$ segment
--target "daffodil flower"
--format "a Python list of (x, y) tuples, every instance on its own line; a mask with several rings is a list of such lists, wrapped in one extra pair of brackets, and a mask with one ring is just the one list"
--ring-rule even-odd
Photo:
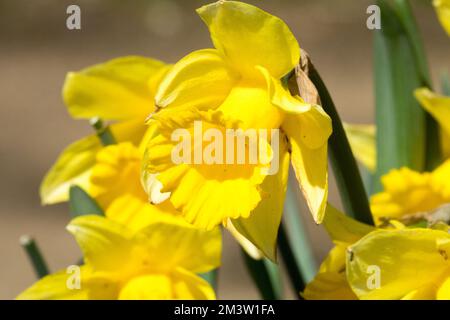
[(356, 221), (350, 218), (328, 204), (326, 215), (324, 221), (324, 225), (335, 246), (329, 253), (325, 260), (322, 263), (316, 276), (306, 287), (302, 295), (306, 300), (353, 300), (357, 299), (356, 295), (352, 291), (347, 281), (346, 274), (346, 254), (347, 248), (369, 233), (375, 230), (375, 228)]
[(79, 273), (72, 273), (73, 268), (61, 271), (43, 278), (20, 294), (17, 299), (159, 299), (215, 299), (214, 291), (208, 283), (195, 274), (206, 272), (220, 265), (221, 239), (219, 230), (207, 231), (199, 230), (184, 222), (163, 214), (145, 228), (135, 232), (112, 220), (97, 216), (83, 216), (75, 219), (66, 227), (75, 237), (84, 255), (85, 264), (81, 266)]
[(433, 0), (433, 4), (436, 10), (440, 21), (443, 27), (446, 31), (449, 36), (450, 36), (450, 0)]
[[(350, 247), (347, 256), (347, 279), (354, 293), (361, 299), (450, 299), (450, 266), (449, 262), (450, 236), (447, 230), (419, 229), (410, 229), (406, 228), (399, 230), (382, 230), (371, 232)], [(370, 277), (374, 275), (369, 266), (376, 266), (379, 271), (378, 287), (373, 287)]]
[[(278, 228), (281, 218), (290, 158), (299, 182), (315, 221), (320, 224), (324, 216), (328, 189), (327, 172), (327, 140), (331, 133), (331, 120), (320, 106), (305, 103), (300, 97), (291, 95), (282, 85), (281, 78), (290, 72), (299, 62), (300, 48), (292, 33), (283, 21), (251, 5), (233, 1), (219, 1), (200, 8), (197, 12), (208, 27), (215, 48), (195, 51), (183, 58), (167, 73), (156, 92), (155, 99), (158, 110), (150, 120), (150, 126), (159, 127), (148, 143), (143, 173), (143, 180), (153, 202), (158, 202), (160, 193), (170, 193), (170, 201), (180, 210), (187, 221), (199, 227), (210, 228), (223, 222), (230, 223), (269, 257), (275, 259), (275, 245)], [(171, 160), (171, 151), (176, 144), (171, 139), (171, 133), (180, 127), (192, 131), (196, 120), (201, 120), (205, 128), (215, 128), (223, 132), (228, 128), (255, 129), (281, 129), (278, 160), (280, 165), (276, 175), (261, 175), (261, 165), (174, 164)]]
[[(152, 59), (135, 56), (129, 56), (111, 60), (85, 69), (78, 72), (71, 72), (67, 75), (63, 90), (63, 97), (71, 117), (87, 119), (97, 117), (115, 122), (110, 126), (113, 135), (118, 142), (128, 141), (136, 145), (140, 144), (146, 129), (144, 123), (148, 113), (154, 110), (153, 98), (161, 77), (166, 73), (169, 67), (162, 62)], [(68, 191), (71, 185), (78, 185), (86, 190), (90, 187), (90, 178), (92, 167), (95, 162), (97, 152), (102, 148), (100, 141), (96, 135), (90, 135), (70, 145), (61, 153), (56, 162), (45, 176), (40, 189), (41, 200), (43, 204), (51, 204), (66, 201), (68, 197)]]
[(442, 205), (450, 202), (450, 160), (448, 160), (432, 172), (421, 173), (405, 168), (393, 170), (381, 178), (384, 189), (383, 191), (371, 197), (371, 207), (374, 218), (378, 224), (387, 218), (392, 219), (399, 219), (410, 214), (427, 212), (437, 208)]

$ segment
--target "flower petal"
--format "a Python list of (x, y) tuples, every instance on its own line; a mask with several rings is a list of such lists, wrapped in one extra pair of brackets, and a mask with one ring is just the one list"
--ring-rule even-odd
[(156, 106), (160, 108), (167, 107), (194, 106), (198, 108), (217, 108), (226, 97), (237, 79), (237, 75), (231, 70), (218, 51), (214, 49), (204, 49), (190, 53), (175, 64), (166, 75), (160, 84), (155, 96), (155, 100)]
[(172, 270), (176, 267), (181, 267), (187, 270), (197, 273), (207, 272), (219, 266), (221, 258), (221, 250), (222, 246), (220, 229), (216, 228), (210, 231), (196, 228), (179, 219), (171, 219), (171, 221), (157, 222), (153, 223), (136, 234), (136, 242), (144, 248), (144, 252), (149, 252), (154, 259), (158, 259), (159, 269), (166, 270)]
[[(427, 88), (421, 88), (414, 91), (416, 98), (425, 110), (430, 113), (439, 124), (442, 130), (442, 138), (441, 138), (443, 146), (444, 154), (446, 157), (450, 157), (449, 136), (450, 138), (450, 97), (444, 96), (439, 95), (431, 91)], [(449, 13), (450, 11), (450, 3), (449, 5)], [(449, 18), (450, 21), (450, 15)]]
[(170, 219), (179, 216), (179, 212), (171, 205), (170, 201), (165, 201), (164, 203), (157, 205), (153, 205), (139, 198), (129, 194), (116, 198), (110, 205), (105, 213), (105, 216), (110, 219), (122, 224), (134, 231), (137, 231), (142, 229), (153, 223), (161, 221), (170, 221)]
[(328, 174), (327, 151), (327, 140), (331, 132), (331, 122), (326, 114), (322, 111), (320, 107), (314, 106), (311, 111), (297, 115), (288, 115), (285, 120), (282, 127), (286, 132), (290, 142), (291, 148), (291, 160), (296, 176), (313, 217), (316, 223), (320, 223), (324, 217), (328, 193)]
[(266, 195), (252, 212), (248, 218), (241, 218), (231, 221), (237, 230), (263, 252), (265, 256), (275, 262), (276, 260), (277, 245), (276, 247), (279, 226), (281, 221), (287, 184), (287, 180), (289, 171), (289, 155), (287, 151), (287, 147), (284, 136), (280, 137), (279, 156), (279, 168), (277, 174), (273, 175), (267, 175), (260, 187)]
[(164, 274), (147, 274), (149, 275), (144, 275), (133, 278), (127, 282), (121, 290), (118, 299), (121, 300), (167, 300), (174, 299), (174, 294), (172, 286), (172, 282), (169, 276)]
[(212, 300), (216, 299), (215, 293), (213, 289), (208, 282), (196, 275), (181, 268), (178, 268), (172, 275), (173, 279), (174, 299), (189, 300)]
[[(90, 178), (91, 172), (96, 160), (96, 154), (102, 147), (100, 140), (94, 135), (90, 135), (75, 142), (68, 146), (59, 156), (56, 162), (47, 173), (42, 182), (40, 188), (40, 193), (42, 204), (52, 204), (67, 201), (68, 199), (70, 186), (77, 185), (85, 190), (89, 190), (90, 186)], [(145, 131), (145, 127), (142, 120), (133, 120), (112, 124), (110, 127), (113, 135), (118, 142), (125, 141), (130, 141), (135, 144), (139, 143)]]
[(333, 241), (343, 242), (344, 243), (351, 244), (357, 241), (362, 237), (370, 232), (375, 230), (375, 228), (352, 219), (336, 209), (330, 204), (328, 204), (326, 210), (325, 217), (323, 222), (324, 226), (329, 234)]
[(373, 125), (364, 125), (344, 123), (344, 128), (348, 139), (352, 149), (353, 153), (358, 161), (364, 165), (371, 173), (375, 172), (376, 166), (376, 127)]
[(233, 1), (220, 1), (201, 7), (196, 11), (209, 28), (212, 40), (215, 46), (240, 73), (247, 77), (252, 78), (255, 72), (254, 67), (258, 65), (265, 67), (276, 78), (280, 78), (293, 69), (300, 59), (300, 49), (297, 41), (285, 23), (280, 19), (254, 6), (245, 3)]
[(89, 180), (92, 168), (95, 163), (96, 154), (101, 148), (101, 144), (97, 136), (91, 135), (73, 143), (63, 150), (55, 163), (47, 173), (42, 182), (40, 188), (40, 196), (43, 204), (53, 204), (69, 200), (68, 199), (70, 185), (77, 185), (87, 191), (90, 184)]
[[(414, 291), (439, 279), (440, 275), (448, 270), (448, 262), (437, 246), (438, 240), (443, 239), (448, 240), (450, 235), (442, 231), (426, 229), (403, 229), (395, 231), (385, 230), (371, 232), (349, 248), (349, 253), (347, 257), (347, 278), (354, 292), (362, 299), (399, 299)], [(380, 287), (376, 289), (368, 287), (368, 280), (371, 275), (370, 266), (376, 266), (380, 272)]]
[(440, 21), (443, 27), (446, 31), (449, 36), (450, 36), (450, 1), (448, 0), (433, 0), (433, 4), (436, 10)]
[(165, 66), (163, 62), (147, 58), (135, 56), (129, 56), (115, 59), (85, 69), (78, 72), (72, 72), (67, 75), (63, 90), (63, 97), (66, 104), (71, 115), (76, 118), (87, 118), (98, 117), (110, 120), (121, 120), (139, 117), (144, 120), (146, 115), (153, 111), (154, 108), (152, 100), (154, 95), (149, 86), (149, 82), (152, 76), (162, 76), (159, 73)]
[(118, 271), (120, 267), (129, 259), (132, 242), (133, 232), (125, 227), (111, 220), (99, 216), (91, 215), (77, 217), (72, 220), (66, 229), (73, 234), (83, 253), (84, 259), (87, 265), (91, 266), (96, 269), (106, 271)]
[(303, 295), (306, 300), (357, 300), (356, 294), (354, 294), (346, 280), (345, 273), (329, 272), (324, 272), (316, 275), (316, 276), (306, 287)]
[(80, 289), (68, 289), (67, 282), (70, 276), (65, 270), (62, 270), (53, 274), (45, 276), (30, 287), (17, 296), (16, 299), (21, 300), (71, 300), (88, 299), (88, 291), (82, 285)]

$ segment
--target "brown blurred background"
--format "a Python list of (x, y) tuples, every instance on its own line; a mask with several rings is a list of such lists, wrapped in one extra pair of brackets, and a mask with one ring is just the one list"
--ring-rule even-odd
[[(0, 299), (12, 299), (36, 279), (18, 240), (21, 234), (31, 234), (36, 238), (53, 272), (75, 262), (80, 254), (74, 241), (64, 228), (69, 218), (67, 204), (45, 207), (40, 206), (38, 191), (40, 181), (63, 147), (92, 130), (86, 122), (71, 120), (61, 100), (61, 88), (66, 73), (119, 56), (132, 54), (150, 56), (169, 62), (174, 62), (190, 51), (211, 46), (207, 29), (193, 10), (209, 1), (190, 0), (71, 0), (0, 0), (0, 173)], [(248, 1), (282, 18), (291, 28), (303, 48), (307, 50), (321, 73), (339, 109), (341, 116), (347, 121), (364, 123), (373, 121), (372, 64), (372, 34), (366, 27), (366, 8), (376, 1), (358, 0), (277, 0), (257, 1)], [(429, 1), (414, 1), (416, 15), (419, 21), (435, 83), (441, 70), (450, 70), (450, 41), (439, 26)], [(226, 235), (218, 298), (227, 299), (259, 298), (241, 262), (238, 246)], [(314, 226), (309, 216), (305, 214), (317, 258), (322, 259), (331, 245), (321, 226)], [(66, 9), (69, 4), (78, 4), (81, 8), (82, 30), (70, 31), (66, 29)], [(331, 202), (339, 204), (335, 187), (332, 183)]]

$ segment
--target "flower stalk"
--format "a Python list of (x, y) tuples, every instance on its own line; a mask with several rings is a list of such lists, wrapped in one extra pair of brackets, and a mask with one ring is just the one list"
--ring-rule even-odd
[(37, 278), (42, 278), (50, 273), (46, 262), (35, 240), (29, 236), (25, 235), (20, 238), (20, 243), (27, 255), (31, 263), (36, 274)]

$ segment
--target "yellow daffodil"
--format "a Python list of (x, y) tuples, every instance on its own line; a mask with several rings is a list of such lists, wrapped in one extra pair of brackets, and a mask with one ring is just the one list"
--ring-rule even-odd
[(304, 298), (310, 300), (353, 300), (357, 298), (351, 289), (347, 281), (346, 274), (346, 250), (351, 245), (367, 234), (375, 230), (375, 228), (356, 221), (348, 217), (334, 208), (330, 205), (328, 205), (324, 223), (325, 228), (332, 239), (335, 246), (329, 253), (327, 257), (322, 263), (316, 276), (306, 287), (303, 293)]
[[(75, 118), (87, 118), (100, 117), (101, 119), (114, 121), (110, 128), (114, 137), (118, 142), (127, 141), (137, 145), (141, 142), (146, 129), (144, 125), (145, 119), (154, 109), (153, 99), (157, 86), (169, 67), (162, 62), (147, 58), (135, 56), (130, 56), (116, 59), (84, 69), (78, 72), (71, 72), (67, 75), (63, 90), (63, 98), (70, 114)], [(42, 182), (40, 190), (41, 199), (43, 204), (52, 204), (67, 200), (69, 187), (74, 184), (78, 185), (87, 191), (92, 168), (95, 162), (97, 152), (101, 149), (101, 143), (96, 135), (90, 135), (68, 146), (61, 154)]]
[[(450, 236), (447, 230), (419, 229), (405, 229), (398, 230), (382, 230), (371, 232), (349, 248), (347, 256), (347, 279), (354, 293), (361, 299), (450, 299), (450, 266), (449, 262), (450, 250)], [(370, 278), (376, 274), (371, 272), (375, 267), (378, 271), (378, 285), (374, 287)]]
[(416, 98), (420, 103), (425, 110), (430, 113), (440, 126), (441, 132), (441, 140), (443, 152), (445, 158), (450, 158), (450, 97), (440, 95), (433, 92), (426, 88), (420, 88), (415, 91)]
[(450, 36), (450, 0), (433, 0), (433, 4), (437, 12), (440, 21), (443, 27), (446, 31), (449, 36)]
[[(182, 212), (187, 221), (199, 227), (210, 228), (223, 222), (230, 223), (269, 257), (275, 259), (275, 243), (283, 205), (290, 158), (305, 197), (316, 222), (321, 222), (325, 212), (328, 187), (327, 174), (327, 140), (331, 133), (331, 121), (320, 106), (307, 104), (300, 97), (291, 95), (282, 85), (281, 78), (287, 74), (298, 64), (300, 56), (299, 46), (292, 33), (283, 21), (251, 5), (233, 1), (219, 1), (200, 8), (197, 12), (208, 27), (215, 48), (194, 51), (176, 63), (163, 79), (155, 95), (155, 100), (158, 110), (149, 121), (150, 127), (156, 127), (154, 135), (149, 139), (143, 173), (143, 180), (152, 201), (156, 203), (160, 201), (160, 195), (170, 193), (169, 201)], [(280, 165), (276, 175), (261, 174), (264, 165), (258, 164), (231, 165), (215, 164), (174, 164), (171, 158), (171, 153), (176, 143), (171, 140), (173, 131), (182, 127), (192, 133), (196, 121), (202, 121), (204, 131), (212, 127), (224, 133), (228, 128), (253, 129), (281, 129), (278, 159)], [(261, 138), (260, 144), (273, 142), (269, 136), (264, 142)], [(269, 147), (268, 154), (274, 154), (274, 150)]]
[(387, 218), (392, 219), (399, 219), (407, 215), (427, 212), (437, 208), (442, 205), (450, 202), (450, 160), (448, 160), (432, 172), (420, 173), (406, 168), (402, 168), (398, 170), (393, 170), (381, 178), (384, 190), (371, 198), (371, 207), (376, 223), (380, 223)]
[(196, 275), (210, 270), (220, 265), (221, 239), (219, 230), (203, 231), (195, 228), (181, 220), (164, 215), (156, 219), (145, 228), (135, 232), (114, 221), (97, 216), (85, 216), (74, 219), (67, 228), (75, 237), (84, 255), (85, 264), (81, 266), (78, 274), (72, 273), (73, 267), (45, 277), (19, 295), (17, 299), (215, 299), (214, 291), (207, 282)]

